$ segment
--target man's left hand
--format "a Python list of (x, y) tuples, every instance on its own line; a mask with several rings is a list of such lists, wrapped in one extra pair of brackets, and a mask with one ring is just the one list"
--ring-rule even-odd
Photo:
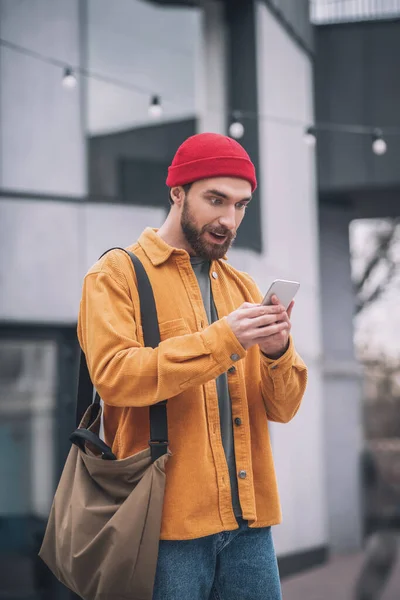
[[(282, 305), (282, 311), (276, 315), (276, 322), (287, 322), (287, 327), (278, 333), (270, 333), (271, 325), (262, 328), (262, 334), (258, 343), (261, 351), (268, 357), (272, 359), (277, 359), (285, 353), (288, 348), (291, 326), (290, 320), (292, 311), (294, 305), (294, 301), (292, 301), (286, 311)], [(274, 295), (271, 300), (273, 305), (279, 305), (280, 303), (278, 298)]]

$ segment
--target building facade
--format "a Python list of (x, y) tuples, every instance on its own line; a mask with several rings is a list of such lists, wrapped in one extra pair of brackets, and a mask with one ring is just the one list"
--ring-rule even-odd
[[(264, 291), (274, 278), (299, 279), (301, 286), (293, 315), (293, 333), (297, 348), (309, 367), (309, 384), (301, 411), (290, 424), (270, 426), (284, 518), (282, 526), (274, 528), (274, 539), (283, 574), (324, 560), (329, 544), (326, 475), (325, 405), (340, 391), (329, 388), (327, 399), (324, 372), (315, 151), (303, 142), (304, 127), (314, 122), (313, 81), (314, 61), (313, 34), (306, 1), (277, 2), (272, 0), (187, 2), (145, 2), (138, 0), (120, 0), (118, 6), (105, 0), (36, 0), (27, 2), (0, 0), (0, 351), (0, 479), (7, 482), (0, 493), (0, 580), (4, 589), (22, 597), (40, 598), (37, 590), (46, 588), (46, 577), (34, 557), (58, 477), (68, 449), (68, 435), (74, 424), (74, 400), (78, 350), (75, 331), (82, 281), (86, 271), (106, 248), (131, 244), (146, 226), (160, 226), (168, 209), (168, 193), (164, 183), (165, 171), (178, 145), (190, 134), (202, 131), (226, 133), (233, 119), (244, 124), (243, 143), (257, 165), (260, 186), (229, 258), (234, 266), (251, 274)], [(147, 109), (156, 95), (162, 106), (162, 116), (155, 121)], [(65, 88), (65, 67), (74, 70), (76, 87)], [(59, 587), (52, 597), (62, 598), (67, 593)], [(359, 543), (355, 532), (348, 544)], [(14, 575), (24, 569), (24, 578)]]

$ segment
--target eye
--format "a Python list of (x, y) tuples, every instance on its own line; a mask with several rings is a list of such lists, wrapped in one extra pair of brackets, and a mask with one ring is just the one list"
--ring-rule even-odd
[(240, 202), (236, 204), (236, 206), (239, 210), (243, 210), (247, 207), (247, 203), (244, 203)]
[(222, 204), (222, 200), (219, 198), (211, 198), (210, 200), (211, 204), (215, 206), (216, 205), (220, 205)]

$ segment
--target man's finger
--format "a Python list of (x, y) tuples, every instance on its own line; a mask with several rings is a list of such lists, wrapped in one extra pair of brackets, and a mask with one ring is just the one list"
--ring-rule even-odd
[(238, 308), (246, 308), (246, 309), (259, 306), (259, 305), (255, 303), (245, 302)]
[(266, 338), (271, 337), (280, 333), (283, 332), (287, 333), (290, 329), (290, 325), (285, 322), (281, 322), (269, 325), (259, 328), (252, 332), (254, 336), (257, 340), (262, 340)]
[(249, 319), (249, 325), (259, 328), (262, 328), (277, 323), (282, 323), (286, 322), (290, 326), (290, 321), (286, 313), (287, 312), (283, 312), (278, 314), (265, 314)]
[(293, 307), (295, 303), (295, 302), (296, 301), (292, 300), (287, 310), (287, 313), (290, 320), (291, 316), (291, 315)]
[(290, 324), (290, 318), (287, 312), (285, 310), (279, 317), (279, 322), (286, 322)]
[(278, 304), (279, 305), (269, 305), (255, 304), (245, 303), (239, 307), (241, 310), (245, 311), (246, 317), (251, 318), (262, 316), (268, 314), (275, 314), (282, 313), (286, 310), (282, 305)]

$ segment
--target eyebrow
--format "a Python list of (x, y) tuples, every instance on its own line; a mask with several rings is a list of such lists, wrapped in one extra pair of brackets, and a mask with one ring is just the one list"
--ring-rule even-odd
[[(217, 196), (224, 199), (229, 199), (228, 195), (216, 189), (210, 189), (206, 191), (205, 190), (204, 195), (212, 195)], [(252, 196), (251, 196), (238, 201), (241, 202), (249, 202), (252, 200)]]

